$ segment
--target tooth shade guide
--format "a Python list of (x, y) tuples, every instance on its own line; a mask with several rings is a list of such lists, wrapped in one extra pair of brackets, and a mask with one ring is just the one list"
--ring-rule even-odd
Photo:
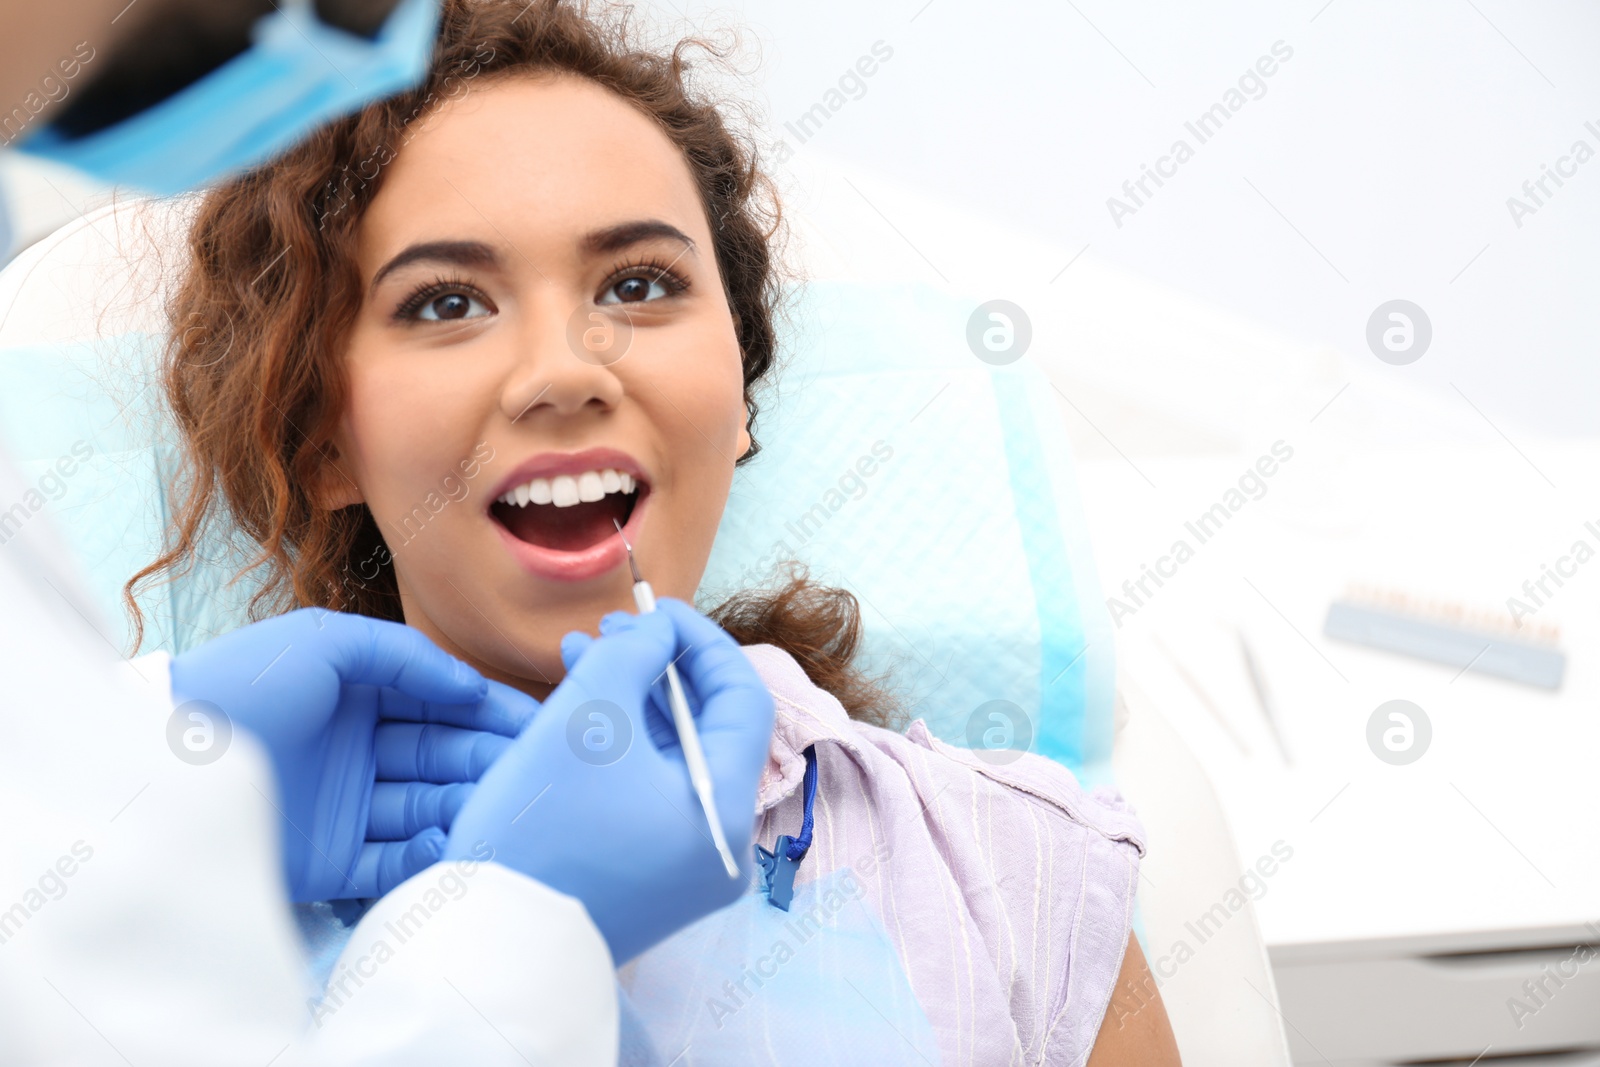
[(1560, 645), (1561, 633), (1559, 625), (1546, 621), (1527, 619), (1512, 621), (1503, 606), (1494, 609), (1473, 606), (1446, 598), (1426, 596), (1375, 583), (1350, 582), (1341, 600), (1357, 605), (1372, 607), (1427, 622), (1433, 622), (1489, 636), (1500, 634), (1520, 641), (1555, 647)]

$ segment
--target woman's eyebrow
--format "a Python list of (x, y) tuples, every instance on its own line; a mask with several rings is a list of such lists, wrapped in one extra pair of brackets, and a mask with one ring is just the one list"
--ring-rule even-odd
[(626, 222), (590, 232), (579, 243), (584, 252), (591, 255), (615, 252), (635, 244), (654, 238), (665, 238), (681, 242), (689, 252), (696, 251), (696, 245), (692, 238), (670, 223), (657, 219), (645, 219)]
[(476, 241), (453, 241), (443, 240), (412, 244), (393, 257), (376, 272), (370, 286), (369, 291), (375, 290), (380, 281), (389, 274), (402, 267), (418, 261), (429, 261), (488, 269), (497, 268), (501, 265), (498, 254), (489, 245)]

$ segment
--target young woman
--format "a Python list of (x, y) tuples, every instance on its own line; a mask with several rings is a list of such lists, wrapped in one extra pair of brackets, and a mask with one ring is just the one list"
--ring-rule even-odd
[[(552, 0), (450, 0), (428, 83), (324, 129), (285, 156), (208, 194), (190, 235), (194, 261), (173, 309), (176, 340), (164, 382), (193, 463), (170, 551), (130, 584), (184, 567), (212, 521), (232, 523), (261, 546), (262, 614), (310, 604), (406, 622), (488, 675), (543, 700), (564, 676), (562, 636), (633, 602), (620, 525), (657, 593), (693, 602), (737, 465), (756, 455), (754, 388), (774, 369), (777, 209), (753, 151), (687, 83), (689, 41), (661, 54), (634, 46), (624, 20)], [(1143, 832), (1118, 797), (1082, 791), (1067, 770), (1031, 755), (1000, 768), (934, 740), (919, 723), (895, 733), (893, 700), (852, 665), (860, 624), (851, 597), (798, 577), (776, 592), (748, 591), (710, 613), (743, 646), (776, 700), (779, 719), (756, 814), (769, 885), (628, 963), (620, 975), (644, 1030), (623, 1044), (667, 1062), (688, 1044), (691, 1062), (1177, 1063), (1175, 1046), (1130, 925)], [(1111, 1005), (1120, 980), (1143, 1007), (1133, 1013)]]

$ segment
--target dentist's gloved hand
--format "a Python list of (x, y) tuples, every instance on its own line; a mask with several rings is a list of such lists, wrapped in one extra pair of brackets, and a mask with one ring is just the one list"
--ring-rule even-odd
[[(493, 850), (492, 859), (582, 901), (619, 966), (679, 929), (734, 900), (749, 887), (757, 786), (770, 746), (774, 709), (770, 694), (742, 650), (721, 628), (679, 600), (662, 597), (655, 613), (636, 617), (619, 611), (605, 617), (600, 638), (569, 632), (561, 648), (569, 671), (522, 734), (483, 777), (454, 820), (444, 854), (447, 859), (482, 859), (484, 842)], [(678, 745), (657, 745), (647, 722), (652, 687), (665, 687), (664, 668), (675, 659), (696, 717), (722, 823), (745, 878), (729, 879), (714, 847)]]
[(172, 658), (171, 693), (182, 717), (215, 731), (217, 713), (262, 741), (271, 758), (279, 790), (272, 801), (280, 816), (286, 880), (293, 901), (378, 897), (439, 859), (450, 823), (484, 770), (508, 747), (538, 709), (532, 698), (484, 678), (412, 628), (400, 624), (317, 609), (303, 609), (240, 628)]

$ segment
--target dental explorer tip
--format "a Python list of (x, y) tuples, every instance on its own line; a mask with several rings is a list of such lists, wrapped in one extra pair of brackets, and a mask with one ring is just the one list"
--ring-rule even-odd
[(635, 583), (643, 581), (642, 577), (636, 563), (631, 545), (626, 538), (620, 523), (613, 517), (613, 522), (624, 545), (628, 555), (628, 560), (633, 579)]

